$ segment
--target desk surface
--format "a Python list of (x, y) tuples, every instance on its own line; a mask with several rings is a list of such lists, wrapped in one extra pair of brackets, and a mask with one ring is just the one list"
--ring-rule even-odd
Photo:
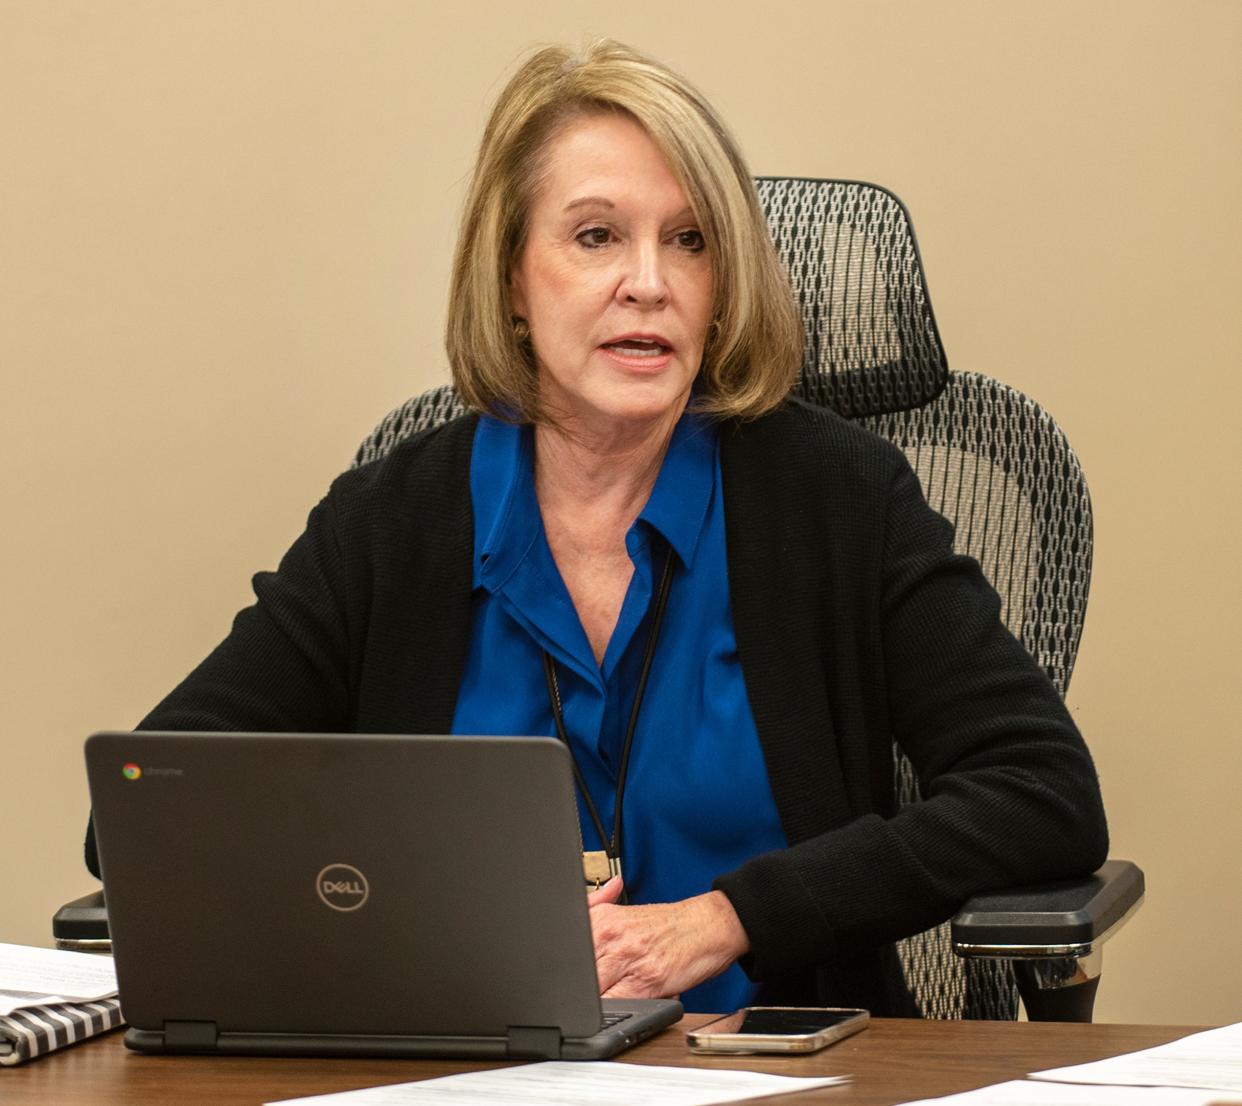
[[(824, 1103), (833, 1106), (881, 1106), (960, 1091), (1015, 1078), (1043, 1068), (1097, 1059), (1169, 1041), (1196, 1031), (1194, 1027), (875, 1020), (868, 1030), (809, 1057), (794, 1059), (748, 1057), (731, 1059), (690, 1055), (685, 1045), (685, 1032), (709, 1018), (691, 1014), (663, 1034), (619, 1057), (628, 1062), (712, 1068), (733, 1067), (792, 1075), (853, 1074), (852, 1083), (780, 1099), (793, 1104)], [(148, 1057), (126, 1051), (118, 1031), (16, 1068), (0, 1071), (0, 1099), (8, 1106), (90, 1103), (100, 1106), (211, 1102), (212, 1106), (250, 1106), (279, 1099), (409, 1081), (496, 1065), (424, 1060), (340, 1060), (336, 1059)]]

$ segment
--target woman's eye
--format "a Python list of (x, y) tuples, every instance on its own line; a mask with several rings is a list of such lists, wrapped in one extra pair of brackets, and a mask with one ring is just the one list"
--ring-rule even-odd
[(705, 240), (701, 232), (697, 230), (688, 230), (679, 233), (676, 237), (677, 244), (682, 248), (694, 253), (702, 252), (705, 248)]
[(603, 227), (591, 227), (580, 232), (576, 237), (579, 243), (589, 248), (597, 248), (608, 244), (611, 236), (610, 231)]

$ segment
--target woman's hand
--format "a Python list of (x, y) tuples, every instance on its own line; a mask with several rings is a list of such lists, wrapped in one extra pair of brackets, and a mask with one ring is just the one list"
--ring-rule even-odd
[(718, 974), (749, 950), (749, 940), (727, 897), (718, 890), (674, 903), (634, 906), (616, 905), (624, 884), (619, 876), (588, 896), (601, 996), (608, 998), (650, 998), (674, 996)]

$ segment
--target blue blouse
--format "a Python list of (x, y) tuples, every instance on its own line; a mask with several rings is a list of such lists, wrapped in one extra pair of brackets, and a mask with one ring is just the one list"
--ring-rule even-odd
[[(676, 560), (667, 608), (632, 747), (626, 784), (622, 863), (630, 903), (672, 902), (707, 892), (716, 876), (760, 853), (786, 847), (742, 677), (729, 598), (718, 433), (713, 422), (687, 413), (679, 420), (649, 501), (625, 537), (634, 572), (602, 664), (598, 664), (549, 549), (534, 489), (532, 430), (481, 417), (470, 463), (475, 537), (471, 645), (453, 722), (454, 734), (556, 735), (541, 658), (544, 649), (554, 657), (571, 748), (608, 834), (612, 832), (617, 766), (650, 627), (651, 598), (669, 545)], [(728, 1011), (751, 1002), (756, 988), (736, 964), (724, 973), (688, 991), (681, 999), (690, 1011)], [(578, 798), (584, 849), (603, 848), (580, 794)]]

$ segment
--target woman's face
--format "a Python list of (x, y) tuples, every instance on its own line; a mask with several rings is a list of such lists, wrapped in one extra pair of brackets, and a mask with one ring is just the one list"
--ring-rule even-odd
[(529, 323), (543, 400), (549, 409), (581, 429), (610, 433), (680, 414), (699, 368), (712, 309), (712, 269), (703, 238), (682, 187), (644, 128), (627, 116), (607, 114), (579, 119), (552, 139), (546, 152), (546, 176), (529, 212), (524, 246), (510, 274), (513, 313)]

